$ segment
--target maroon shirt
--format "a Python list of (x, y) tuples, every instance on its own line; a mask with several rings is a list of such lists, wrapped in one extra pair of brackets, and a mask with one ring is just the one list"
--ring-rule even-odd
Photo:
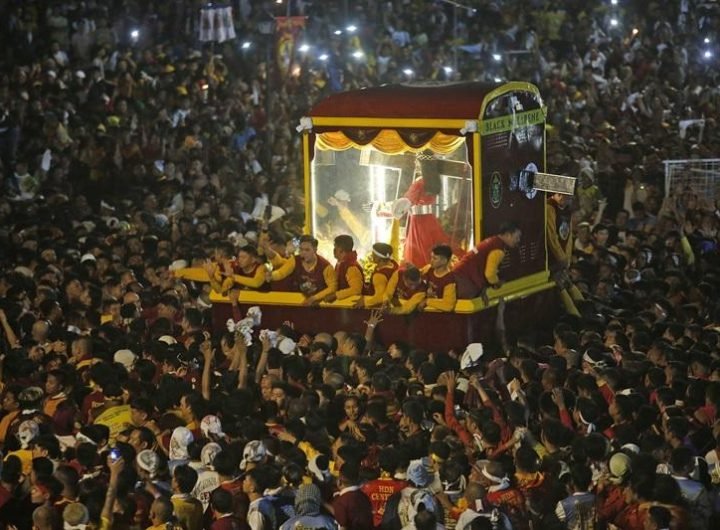
[(481, 289), (487, 286), (488, 282), (485, 276), (485, 268), (489, 254), (494, 250), (500, 250), (507, 251), (507, 247), (499, 236), (493, 236), (480, 242), (472, 251), (467, 253), (452, 271), (455, 276), (464, 276), (473, 282), (477, 287)]
[(363, 271), (357, 261), (357, 254), (355, 251), (351, 251), (341, 260), (337, 262), (335, 269), (338, 285), (338, 290), (350, 288), (347, 279), (347, 273), (350, 268), (354, 268), (358, 269), (361, 279), (363, 275)]
[[(388, 283), (394, 272), (399, 269), (398, 263), (391, 259), (389, 266), (384, 264), (382, 267), (377, 267), (373, 272), (373, 276), (376, 274), (381, 274), (385, 276)], [(370, 283), (365, 285), (364, 294), (371, 296), (374, 296), (374, 286), (371, 279)]]
[(442, 298), (445, 287), (456, 282), (455, 277), (452, 271), (449, 272), (440, 277), (436, 275), (434, 270), (430, 268), (423, 274), (423, 278), (427, 285), (427, 298)]
[(401, 267), (398, 271), (398, 281), (395, 292), (396, 297), (403, 300), (409, 300), (416, 294), (426, 292), (428, 287), (425, 281), (422, 277), (418, 285), (414, 288), (410, 288), (405, 284), (404, 277), (406, 269)]
[[(232, 270), (235, 275), (250, 278), (254, 278), (259, 267), (264, 267), (264, 264), (258, 263), (257, 262), (251, 271), (246, 273), (234, 260), (232, 263)], [(254, 290), (266, 292), (270, 290), (270, 286), (265, 281), (261, 286)], [(237, 284), (233, 284), (234, 288), (244, 289), (246, 290), (251, 288), (243, 285)]]
[(323, 274), (325, 270), (330, 264), (327, 260), (318, 255), (316, 263), (312, 270), (308, 271), (303, 265), (303, 259), (299, 256), (294, 256), (295, 262), (294, 272), (290, 275), (292, 291), (301, 292), (307, 296), (311, 296), (327, 288), (328, 287)]
[(246, 522), (233, 515), (228, 515), (213, 521), (210, 527), (210, 530), (248, 530), (249, 526)]
[(372, 505), (366, 494), (358, 487), (333, 498), (332, 504), (335, 517), (340, 526), (348, 530), (373, 530), (373, 520)]

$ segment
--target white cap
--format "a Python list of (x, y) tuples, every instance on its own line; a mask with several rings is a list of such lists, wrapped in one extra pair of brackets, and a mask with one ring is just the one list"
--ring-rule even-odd
[(246, 444), (243, 451), (243, 457), (240, 463), (240, 469), (244, 471), (249, 463), (258, 463), (263, 461), (267, 455), (267, 450), (262, 441), (254, 440)]
[(170, 335), (162, 335), (158, 340), (168, 345), (172, 345), (177, 344), (177, 340), (173, 337)]
[(29, 446), (30, 442), (34, 439), (39, 435), (39, 425), (34, 421), (30, 420), (26, 420), (21, 423), (18, 429), (17, 433), (17, 437), (20, 442), (22, 448), (25, 449)]
[(268, 223), (272, 223), (276, 221), (285, 215), (285, 210), (277, 206), (272, 205), (271, 208), (270, 219), (269, 217)]
[(207, 467), (211, 467), (217, 454), (222, 451), (222, 447), (218, 443), (213, 442), (205, 444), (201, 451), (200, 459), (202, 464)]
[(469, 380), (463, 377), (457, 379), (455, 388), (459, 391), (465, 393), (467, 393), (469, 386)]
[(470, 343), (467, 347), (461, 358), (460, 365), (461, 370), (471, 368), (477, 365), (484, 352), (483, 345), (480, 343)]
[(133, 367), (137, 357), (131, 350), (127, 349), (119, 349), (114, 354), (114, 362), (122, 364), (129, 372)]
[(94, 255), (90, 253), (85, 253), (80, 259), (80, 263), (83, 263), (87, 261), (91, 261), (95, 262), (96, 260), (95, 256)]
[(188, 267), (188, 265), (187, 261), (182, 259), (179, 259), (172, 262), (169, 268), (170, 271), (174, 271), (183, 269)]
[(171, 436), (169, 447), (169, 458), (172, 460), (185, 460), (189, 459), (188, 446), (194, 441), (194, 437), (191, 431), (185, 427), (181, 427), (174, 428), (174, 430)]
[(277, 346), (282, 353), (287, 355), (295, 351), (296, 344), (291, 338), (283, 337), (279, 342)]
[(206, 415), (202, 420), (200, 426), (201, 433), (207, 438), (211, 437), (208, 435), (213, 434), (222, 437), (224, 436), (224, 432), (222, 430), (222, 425), (218, 417), (213, 415)]

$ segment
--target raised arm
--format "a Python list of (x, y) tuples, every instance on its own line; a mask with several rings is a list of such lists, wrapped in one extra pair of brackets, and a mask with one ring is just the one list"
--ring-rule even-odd
[(5, 314), (4, 310), (0, 309), (0, 324), (2, 327), (8, 342), (10, 348), (15, 348), (20, 345), (19, 341), (13, 329), (10, 325), (7, 319), (7, 315)]
[(243, 389), (247, 387), (248, 370), (247, 347), (243, 337), (237, 337), (235, 343), (234, 349), (235, 353), (233, 363), (237, 365), (238, 375), (238, 388)]
[(101, 528), (107, 529), (111, 529), (113, 525), (114, 513), (114, 505), (117, 498), (117, 492), (119, 476), (124, 467), (124, 459), (120, 458), (116, 461), (111, 461), (111, 457), (108, 457), (108, 466), (110, 470), (110, 477), (107, 492), (106, 490), (105, 500), (101, 514)]
[(259, 384), (265, 371), (268, 359), (269, 351), (271, 346), (270, 339), (266, 336), (262, 336), (261, 340), (262, 344), (262, 350), (255, 373), (255, 380), (256, 384)]
[(212, 347), (211, 341), (207, 340), (200, 345), (200, 350), (203, 356), (204, 362), (201, 383), (201, 387), (202, 395), (205, 400), (210, 400), (211, 396), (211, 386), (212, 364), (215, 351)]

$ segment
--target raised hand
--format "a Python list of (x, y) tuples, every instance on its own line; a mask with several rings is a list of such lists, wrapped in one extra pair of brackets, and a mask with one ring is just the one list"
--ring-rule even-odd
[(214, 350), (212, 346), (211, 342), (206, 340), (200, 344), (200, 350), (206, 363), (211, 362), (214, 354)]
[(368, 320), (363, 322), (369, 327), (376, 327), (379, 323), (383, 321), (383, 312), (382, 308), (378, 309), (373, 309), (370, 314)]

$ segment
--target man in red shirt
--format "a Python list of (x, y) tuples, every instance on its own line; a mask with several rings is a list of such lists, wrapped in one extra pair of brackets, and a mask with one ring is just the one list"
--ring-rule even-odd
[(386, 288), (384, 306), (390, 308), (390, 312), (394, 314), (409, 314), (416, 310), (425, 299), (427, 292), (427, 283), (423, 280), (421, 272), (411, 264), (407, 264), (396, 270), (390, 278)]
[(383, 304), (389, 281), (394, 273), (398, 268), (398, 264), (392, 259), (393, 247), (386, 243), (378, 243), (373, 244), (371, 258), (372, 262), (375, 264), (370, 283), (365, 286), (366, 296), (359, 298), (355, 305), (356, 308), (371, 307), (379, 306)]
[(423, 278), (427, 285), (427, 295), (424, 301), (420, 303), (420, 309), (428, 307), (445, 312), (450, 312), (454, 310), (457, 297), (455, 276), (448, 266), (452, 257), (452, 248), (448, 245), (436, 245), (431, 252), (430, 264), (423, 269)]
[(337, 280), (337, 291), (326, 296), (324, 302), (333, 302), (336, 300), (341, 300), (362, 294), (363, 286), (363, 271), (357, 260), (357, 253), (353, 250), (354, 244), (352, 236), (345, 234), (336, 237), (334, 241), (334, 256), (337, 261), (335, 269), (335, 273)]
[(521, 238), (521, 230), (515, 222), (505, 222), (500, 228), (497, 235), (488, 238), (482, 241), (471, 251), (466, 254), (453, 270), (457, 284), (457, 297), (462, 299), (473, 298), (481, 296), (487, 305), (486, 289), (490, 287), (497, 289), (503, 284), (499, 276), (499, 268), (508, 251), (518, 246)]
[(233, 286), (237, 286), (241, 289), (261, 290), (266, 281), (266, 271), (260, 259), (257, 248), (252, 245), (245, 245), (238, 250), (237, 255), (234, 259), (227, 258), (217, 263), (206, 261), (204, 267), (209, 277), (213, 290), (220, 293), (227, 293)]
[(337, 290), (337, 281), (335, 270), (327, 260), (317, 254), (318, 240), (309, 235), (303, 235), (299, 242), (299, 254), (285, 259), (275, 252), (267, 244), (264, 249), (274, 268), (273, 272), (269, 275), (272, 282), (288, 279), (292, 291), (300, 292), (305, 296), (304, 305), (315, 305)]
[(381, 473), (379, 478), (365, 483), (361, 489), (370, 500), (372, 506), (373, 524), (376, 529), (380, 528), (387, 502), (390, 497), (404, 488), (409, 484), (406, 480), (398, 480), (393, 476), (398, 467), (401, 458), (396, 448), (389, 447), (383, 450), (379, 456), (379, 464)]

